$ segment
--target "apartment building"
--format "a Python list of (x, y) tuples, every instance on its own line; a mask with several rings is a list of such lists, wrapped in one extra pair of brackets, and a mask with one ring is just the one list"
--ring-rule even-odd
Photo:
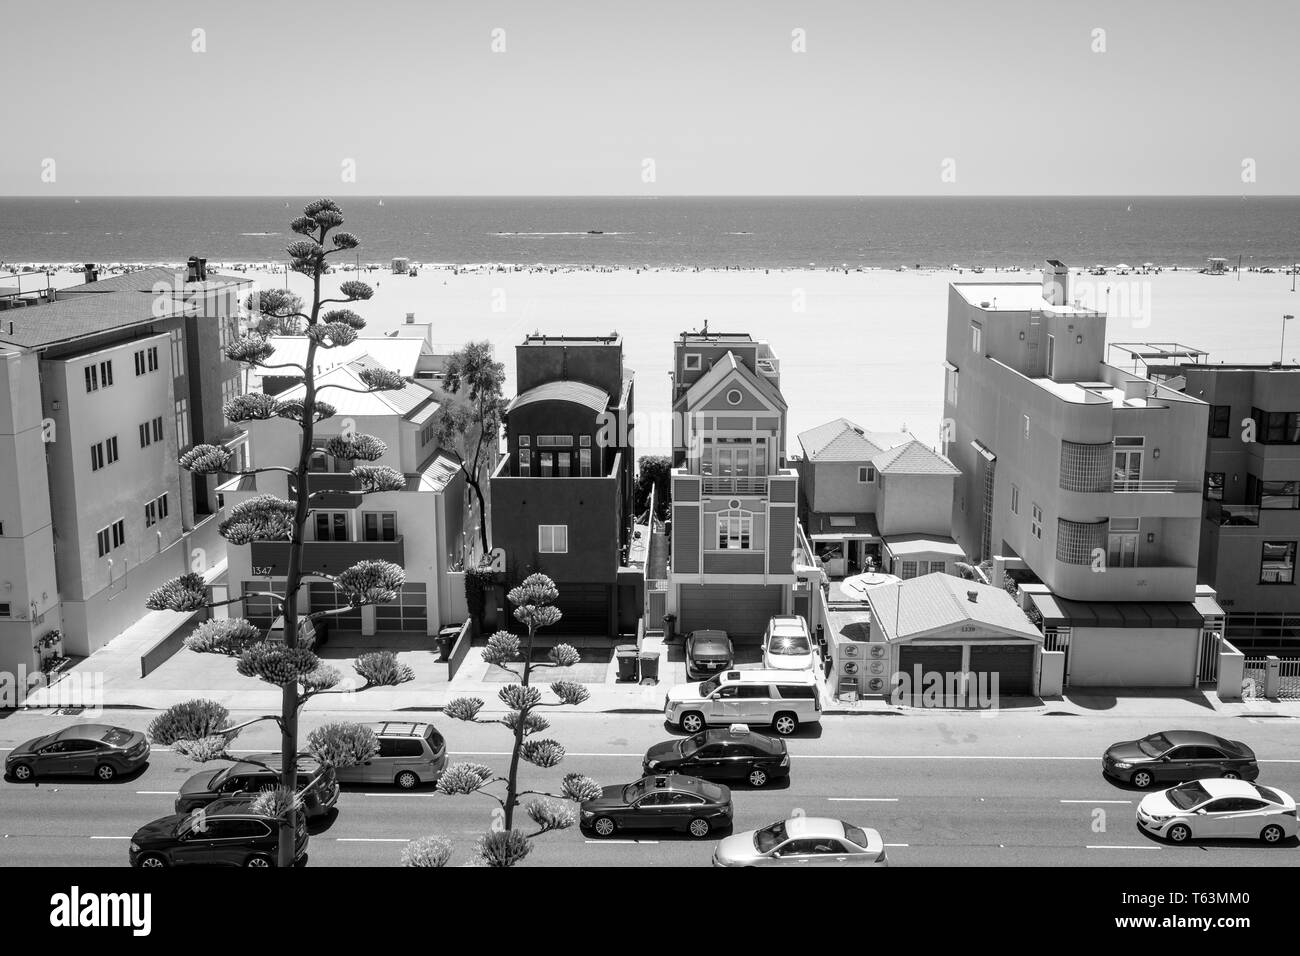
[[(431, 388), (414, 382), (397, 391), (369, 392), (359, 373), (379, 364), (363, 355), (344, 366), (336, 366), (315, 379), (320, 399), (334, 406), (337, 414), (315, 426), (315, 442), (320, 446), (349, 426), (359, 434), (371, 434), (385, 443), (387, 452), (377, 461), (364, 463), (391, 467), (406, 476), (404, 490), (362, 495), (351, 470), (359, 463), (318, 453), (313, 456), (307, 491), (327, 493), (314, 500), (306, 531), (303, 568), (325, 574), (309, 576), (298, 597), (300, 613), (346, 608), (346, 602), (328, 579), (362, 560), (385, 560), (404, 567), (407, 579), (396, 601), (381, 605), (347, 609), (327, 620), (329, 630), (366, 636), (398, 633), (429, 635), (455, 621), (453, 609), (460, 601), (446, 572), (479, 559), (478, 541), (467, 526), (468, 494), (458, 458), (437, 445), (433, 421), (439, 405)], [(289, 544), (283, 541), (257, 541), (228, 549), (228, 579), (231, 598), (261, 593), (285, 594)], [(277, 418), (247, 423), (252, 454), (260, 467), (297, 467), (302, 432), (296, 422)], [(272, 471), (227, 480), (219, 489), (227, 508), (262, 493), (291, 498), (291, 475)], [(274, 623), (277, 610), (269, 597), (248, 597), (238, 613), (264, 628)], [(280, 394), (283, 401), (302, 400), (305, 390), (301, 384)]]
[(621, 336), (594, 337), (528, 336), (516, 349), (516, 393), (505, 414), (506, 454), (490, 478), (493, 544), (504, 551), (508, 588), (534, 572), (543, 572), (556, 581), (563, 618), (555, 633), (611, 637), (635, 632), (644, 599), (644, 571), (628, 564), (635, 455), (634, 373), (624, 365)]
[(1048, 650), (1066, 649), (1064, 681), (1074, 685), (1193, 685), (1224, 620), (1210, 588), (1197, 584), (1208, 404), (1192, 396), (1104, 363), (1106, 314), (1071, 303), (1068, 268), (1050, 259), (1040, 283), (952, 283), (949, 292), (946, 356), (945, 453), (960, 470), (953, 511), (954, 537), (973, 560), (994, 560), (996, 584), (1006, 575), (1017, 581), (1024, 606), (1041, 619)]
[(63, 654), (85, 657), (143, 616), (145, 596), (161, 582), (193, 568), (197, 559), (208, 569), (225, 556), (205, 483), (195, 483), (177, 465), (178, 452), (204, 436), (238, 443), (239, 435), (214, 421), (231, 386), (221, 378), (223, 363), (207, 355), (237, 323), (238, 288), (249, 280), (211, 275), (197, 263), (187, 270), (154, 269), (30, 297), (11, 297), (0, 304), (0, 529), (0, 671), (39, 668), (38, 640), (61, 630)]
[(768, 344), (746, 334), (701, 332), (682, 333), (674, 344), (671, 565), (667, 600), (669, 612), (676, 614), (680, 633), (703, 628), (723, 628), (739, 643), (758, 643), (771, 615), (796, 612), (794, 599), (799, 497), (799, 474), (786, 463), (787, 404), (781, 392), (779, 361)]
[(1146, 369), (1148, 376), (1209, 404), (1202, 492), (1204, 503), (1198, 562), (1201, 582), (1214, 588), (1227, 617), (1225, 637), (1250, 656), (1277, 655), (1300, 656), (1300, 593), (1297, 589), (1296, 561), (1300, 538), (1300, 365), (1208, 364), (1208, 353), (1171, 343), (1129, 343), (1122, 348)]

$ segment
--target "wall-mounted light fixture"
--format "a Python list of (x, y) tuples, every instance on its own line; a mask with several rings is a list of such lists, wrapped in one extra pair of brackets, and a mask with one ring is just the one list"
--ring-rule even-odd
[(1155, 533), (1147, 533), (1147, 544), (1154, 543), (1155, 537)]
[(1080, 334), (1076, 336), (1076, 344), (1082, 344), (1083, 340), (1083, 336)]
[(51, 404), (52, 409), (55, 411), (59, 411), (61, 408), (61, 403), (58, 399), (54, 399)]
[(1160, 448), (1154, 448), (1152, 454), (1154, 459), (1158, 459), (1160, 456)]
[(1026, 337), (1026, 334), (1023, 330), (1019, 332), (1019, 340), (1023, 341)]

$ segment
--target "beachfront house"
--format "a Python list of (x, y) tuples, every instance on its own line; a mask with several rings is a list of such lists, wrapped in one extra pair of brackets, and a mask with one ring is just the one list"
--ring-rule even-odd
[(1198, 584), (1197, 575), (1209, 405), (1200, 399), (1109, 365), (1103, 360), (1107, 316), (1072, 301), (1067, 267), (1050, 259), (1040, 283), (951, 283), (949, 290), (946, 357), (945, 453), (960, 469), (953, 512), (954, 538), (975, 561), (993, 560), (995, 584), (1011, 578), (1024, 607), (1041, 621), (1047, 650), (1064, 652), (1064, 683), (1075, 686), (1191, 686), (1206, 676), (1206, 660), (1213, 660), (1224, 617), (1211, 588)]
[(787, 404), (781, 392), (779, 361), (768, 345), (742, 333), (683, 332), (675, 343), (672, 379), (674, 449), (671, 482), (671, 563), (667, 610), (676, 615), (678, 632), (707, 628), (725, 629), (736, 643), (759, 643), (771, 615), (794, 613), (795, 556), (798, 545), (798, 473), (786, 463)]
[[(379, 363), (363, 355), (316, 378), (318, 387), (336, 384), (355, 391), (328, 389), (322, 397), (336, 407), (336, 414), (315, 427), (317, 445), (340, 433), (348, 419), (357, 433), (374, 435), (388, 446), (384, 456), (370, 464), (392, 467), (406, 477), (404, 490), (363, 495), (351, 471), (355, 463), (316, 453), (311, 463), (308, 490), (330, 492), (315, 501), (307, 522), (304, 567), (335, 575), (363, 559), (387, 560), (405, 568), (406, 580), (397, 599), (387, 604), (351, 609), (326, 619), (330, 636), (375, 636), (374, 649), (384, 648), (383, 636), (421, 638), (464, 619), (463, 587), (446, 573), (479, 561), (478, 538), (469, 522), (470, 502), (458, 457), (437, 445), (433, 421), (440, 405), (429, 385), (414, 382), (397, 391), (368, 392), (358, 373)], [(258, 592), (284, 593), (290, 544), (283, 541), (256, 541), (228, 548), (228, 579), (231, 598)], [(259, 467), (296, 466), (301, 433), (296, 421), (274, 418), (248, 422), (252, 454)], [(228, 480), (220, 489), (227, 507), (262, 493), (291, 498), (290, 476), (275, 470)], [(326, 577), (309, 575), (298, 599), (303, 613), (341, 608), (347, 604)], [(275, 621), (274, 605), (269, 598), (253, 597), (244, 601), (242, 614), (264, 629)], [(280, 393), (281, 401), (302, 400), (302, 384)]]
[(516, 393), (505, 413), (506, 453), (490, 478), (493, 544), (504, 551), (507, 589), (534, 572), (546, 573), (557, 584), (562, 621), (551, 630), (558, 636), (574, 635), (611, 638), (636, 632), (644, 596), (644, 572), (629, 560), (632, 529), (634, 376), (624, 365), (622, 337), (615, 335), (579, 337), (529, 335), (516, 349)]
[(869, 570), (883, 571), (906, 579), (933, 572), (954, 573), (954, 565), (965, 556), (951, 536), (952, 501), (958, 469), (949, 461), (905, 432), (871, 432), (842, 417), (797, 435), (803, 456), (792, 463), (800, 478), (800, 520), (823, 570), (834, 579)]

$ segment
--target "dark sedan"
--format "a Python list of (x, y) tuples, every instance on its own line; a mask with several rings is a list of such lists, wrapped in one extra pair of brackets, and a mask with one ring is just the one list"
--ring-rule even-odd
[(23, 783), (38, 777), (69, 776), (91, 776), (107, 783), (119, 775), (136, 771), (148, 762), (150, 751), (149, 743), (143, 734), (137, 731), (101, 724), (80, 724), (29, 740), (14, 748), (5, 758), (5, 775)]
[(600, 797), (581, 803), (581, 823), (599, 837), (609, 837), (619, 830), (682, 830), (697, 838), (707, 837), (714, 829), (730, 826), (733, 812), (730, 792), (727, 787), (679, 774), (650, 775), (630, 784), (605, 787)]
[[(181, 787), (175, 803), (176, 813), (187, 813), (210, 804), (221, 797), (243, 793), (252, 793), (275, 788), (279, 781), (280, 758), (278, 754), (264, 754), (251, 757), (247, 760), (213, 769), (206, 769), (190, 777)], [(323, 770), (310, 756), (300, 755), (298, 763), (298, 784), (303, 796), (302, 806), (308, 818), (314, 819), (326, 815), (337, 802), (340, 788), (331, 769)]]
[[(250, 812), (248, 797), (232, 797), (219, 800), (190, 814), (176, 814), (158, 819), (139, 829), (132, 838), (129, 848), (129, 861), (132, 866), (146, 868), (193, 865), (205, 865), (267, 868), (276, 866), (278, 842), (278, 822), (273, 818)], [(298, 815), (294, 861), (302, 860), (309, 840), (304, 817)]]
[(644, 773), (681, 773), (713, 780), (730, 780), (743, 781), (755, 787), (762, 787), (772, 780), (788, 777), (790, 766), (788, 751), (784, 741), (751, 731), (743, 725), (733, 725), (729, 728), (709, 729), (688, 738), (663, 742), (649, 748), (643, 762)]
[(1215, 777), (1231, 779), (1256, 780), (1259, 770), (1254, 752), (1243, 742), (1229, 740), (1201, 731), (1166, 731), (1147, 736), (1139, 740), (1116, 743), (1108, 748), (1103, 757), (1103, 773), (1109, 777), (1129, 783), (1141, 790), (1158, 783), (1169, 783)]
[(692, 631), (685, 640), (685, 652), (687, 677), (694, 680), (704, 680), (721, 670), (731, 667), (734, 662), (734, 649), (726, 631), (707, 629)]

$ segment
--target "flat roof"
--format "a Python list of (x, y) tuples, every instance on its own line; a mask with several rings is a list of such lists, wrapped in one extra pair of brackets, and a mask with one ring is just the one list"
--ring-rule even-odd
[(1043, 288), (1040, 282), (1013, 283), (1007, 282), (954, 282), (950, 285), (971, 305), (986, 311), (1009, 312), (1029, 312), (1036, 311), (1062, 314), (1095, 315), (1103, 314), (1097, 310), (1070, 305), (1053, 305), (1043, 298)]
[(525, 336), (522, 346), (566, 345), (583, 346), (607, 346), (620, 344), (623, 338), (617, 333), (612, 333), (607, 336), (572, 336), (533, 334)]
[(942, 554), (960, 559), (965, 557), (965, 552), (951, 537), (920, 534), (888, 535), (883, 540), (886, 546), (895, 557), (922, 554)]

